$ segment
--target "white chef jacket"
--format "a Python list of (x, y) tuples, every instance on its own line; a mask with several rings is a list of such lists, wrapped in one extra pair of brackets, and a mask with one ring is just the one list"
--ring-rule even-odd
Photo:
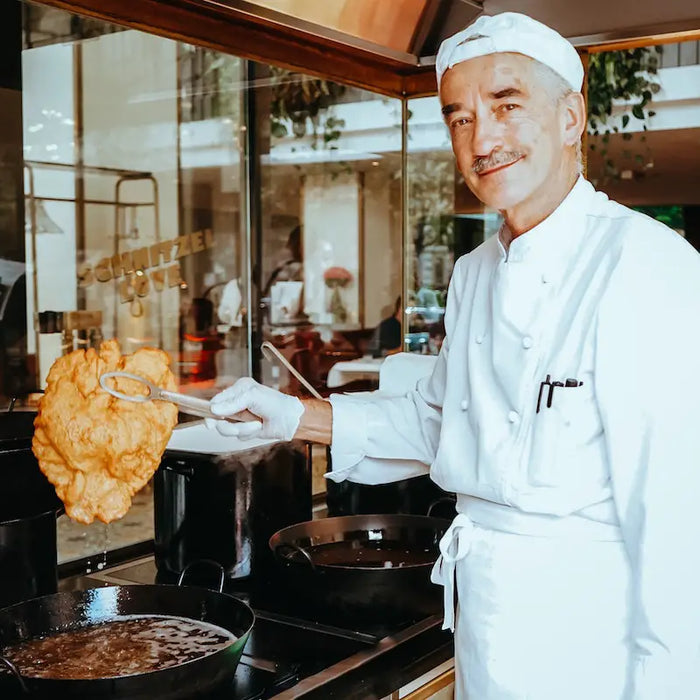
[[(632, 687), (625, 697), (648, 700), (700, 698), (700, 541), (700, 424), (700, 257), (678, 234), (658, 222), (613, 202), (581, 178), (551, 216), (504, 247), (505, 229), (456, 262), (445, 314), (446, 338), (433, 373), (403, 397), (333, 396), (332, 478), (380, 484), (429, 471), (439, 487), (460, 495), (460, 511), (479, 498), (506, 512), (590, 528), (595, 540), (596, 527), (620, 532), (630, 565), (630, 652), (634, 663)], [(536, 405), (541, 384), (549, 374), (551, 381), (577, 380), (579, 387), (554, 387), (551, 407), (545, 406), (550, 386), (545, 385), (539, 413)]]

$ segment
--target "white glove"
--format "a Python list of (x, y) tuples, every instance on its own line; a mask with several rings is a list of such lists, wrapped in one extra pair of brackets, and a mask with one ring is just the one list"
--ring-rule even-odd
[(276, 439), (288, 441), (292, 439), (298, 428), (304, 409), (302, 402), (297, 398), (280, 392), (260, 384), (251, 378), (247, 377), (238, 380), (230, 387), (213, 397), (210, 402), (212, 412), (221, 416), (232, 416), (246, 409), (263, 420), (262, 421), (234, 422), (212, 419), (206, 419), (207, 426), (226, 436), (234, 436), (241, 439), (258, 438)]

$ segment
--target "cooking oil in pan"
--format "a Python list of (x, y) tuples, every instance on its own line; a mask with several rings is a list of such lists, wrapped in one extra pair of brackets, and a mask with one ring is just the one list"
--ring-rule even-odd
[(314, 564), (319, 566), (385, 568), (399, 568), (431, 564), (435, 562), (437, 554), (434, 548), (425, 548), (421, 546), (409, 546), (404, 542), (388, 540), (367, 541), (353, 540), (347, 540), (308, 547), (307, 550)]
[(121, 677), (170, 668), (216, 652), (231, 645), (237, 638), (225, 629), (208, 623), (172, 616), (135, 615), (119, 617), (106, 623), (61, 632), (5, 647), (5, 656), (15, 663), (22, 675), (28, 677), (59, 679), (89, 679)]

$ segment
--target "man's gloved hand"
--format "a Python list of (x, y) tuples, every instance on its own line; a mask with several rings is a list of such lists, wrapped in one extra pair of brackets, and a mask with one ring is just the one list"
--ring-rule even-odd
[(260, 384), (251, 378), (246, 377), (238, 380), (230, 387), (213, 397), (210, 403), (212, 412), (221, 416), (232, 416), (246, 409), (260, 418), (263, 421), (237, 422), (207, 419), (207, 426), (226, 436), (234, 436), (241, 439), (260, 438), (291, 440), (296, 432), (305, 407), (298, 398), (280, 392)]

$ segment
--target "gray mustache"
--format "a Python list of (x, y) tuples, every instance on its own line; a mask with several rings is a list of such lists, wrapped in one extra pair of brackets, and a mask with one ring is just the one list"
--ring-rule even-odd
[(521, 158), (523, 154), (519, 152), (511, 151), (496, 151), (484, 157), (479, 157), (475, 158), (472, 167), (473, 172), (477, 174), (492, 168), (512, 163)]

